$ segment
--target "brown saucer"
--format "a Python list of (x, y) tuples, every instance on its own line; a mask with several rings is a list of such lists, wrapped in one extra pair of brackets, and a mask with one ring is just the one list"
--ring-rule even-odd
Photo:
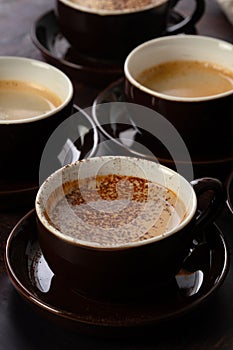
[(38, 189), (38, 185), (36, 180), (28, 181), (18, 179), (13, 181), (12, 179), (5, 179), (0, 181), (0, 209), (15, 209), (19, 204), (21, 208), (22, 207), (34, 207), (34, 199), (36, 195)]
[[(112, 60), (105, 60), (97, 59), (83, 55), (82, 55), (73, 48), (63, 36), (60, 32), (56, 17), (54, 11), (51, 11), (38, 18), (33, 27), (31, 33), (32, 39), (37, 48), (40, 50), (45, 60), (64, 71), (75, 81), (102, 87), (107, 85), (119, 77), (123, 75), (123, 62), (120, 62)], [(173, 10), (170, 20), (171, 24), (179, 23), (183, 18), (181, 15), (174, 11)], [(190, 27), (187, 33), (193, 34), (197, 33), (195, 27)]]
[[(18, 173), (14, 178), (1, 178), (0, 174), (0, 209), (14, 209), (18, 207), (27, 207), (31, 208), (34, 207), (34, 202), (38, 187), (38, 179), (30, 178), (26, 179), (20, 178)], [(95, 125), (89, 115), (83, 111), (76, 105), (73, 106), (74, 113), (78, 113), (78, 117), (77, 122), (78, 126), (76, 132), (77, 141), (73, 145), (77, 151), (74, 158), (71, 153), (72, 148), (70, 148), (63, 163), (66, 164), (87, 157), (92, 157), (96, 153), (98, 144), (98, 133)], [(53, 163), (52, 158), (58, 158), (53, 155), (54, 150), (51, 145), (51, 160), (49, 165), (46, 169), (46, 171), (54, 171), (62, 165), (59, 163)], [(48, 142), (45, 148), (49, 153)]]
[(72, 47), (70, 45), (60, 32), (56, 17), (54, 11), (46, 13), (36, 21), (32, 29), (31, 35), (34, 43), (41, 52), (46, 61), (56, 66), (68, 74), (72, 80), (97, 86), (105, 86), (112, 81), (122, 75), (122, 65), (117, 62), (109, 61), (99, 60), (81, 55)]
[[(124, 78), (121, 78), (111, 84), (101, 92), (99, 94), (94, 101), (92, 109), (93, 119), (102, 135), (103, 141), (108, 141), (103, 143), (103, 152), (109, 154), (120, 155), (137, 156), (149, 159), (154, 161), (155, 159), (160, 163), (177, 171), (176, 165), (181, 167), (184, 172), (183, 176), (185, 176), (186, 171), (190, 166), (190, 162), (184, 161), (182, 158), (174, 160), (162, 144), (154, 137), (149, 133), (144, 130), (137, 127), (131, 115), (127, 113), (125, 106), (126, 98), (124, 94)], [(190, 154), (195, 178), (209, 176), (216, 177), (224, 181), (233, 167), (233, 152), (226, 155), (222, 154), (217, 155), (215, 154), (207, 157), (203, 154), (195, 155)], [(97, 106), (108, 102), (110, 107), (112, 102), (124, 102), (115, 111), (105, 106), (101, 108)], [(141, 148), (141, 145), (146, 146)]]
[(190, 254), (186, 259), (179, 273), (174, 279), (173, 283), (158, 291), (154, 298), (146, 298), (140, 301), (123, 304), (103, 302), (84, 297), (68, 288), (65, 281), (60, 281), (49, 268), (41, 252), (37, 237), (36, 220), (35, 211), (33, 210), (23, 217), (11, 232), (6, 245), (5, 260), (9, 276), (16, 290), (33, 306), (46, 317), (60, 323), (64, 326), (73, 328), (94, 334), (104, 335), (121, 334), (127, 332), (144, 330), (183, 315), (192, 310), (210, 297), (222, 284), (227, 274), (229, 265), (228, 250), (221, 231), (215, 224), (197, 235), (190, 250)]

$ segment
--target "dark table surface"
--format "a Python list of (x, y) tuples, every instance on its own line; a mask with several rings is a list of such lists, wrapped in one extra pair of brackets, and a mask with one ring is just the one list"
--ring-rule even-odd
[[(11, 284), (5, 269), (4, 254), (6, 240), (12, 229), (19, 219), (30, 209), (19, 205), (15, 210), (0, 210), (0, 350), (31, 349), (103, 349), (184, 349), (233, 350), (233, 272), (231, 267), (224, 283), (214, 295), (191, 313), (180, 319), (170, 322), (148, 336), (132, 337), (121, 339), (110, 339), (103, 337), (88, 336), (55, 324), (43, 316), (39, 315), (20, 297)], [(0, 55), (26, 56), (43, 60), (40, 52), (32, 42), (30, 34), (31, 28), (37, 17), (54, 8), (54, 0), (0, 0)], [(215, 0), (206, 0), (206, 13), (197, 25), (198, 34), (204, 34), (227, 40), (233, 43), (233, 29), (220, 9)], [(91, 105), (100, 88), (83, 84), (76, 82), (76, 102), (82, 107), (87, 107)], [(232, 215), (226, 206), (217, 221), (226, 238), (229, 248), (231, 260), (232, 260), (233, 239), (233, 222)], [(180, 9), (185, 13), (191, 5), (191, 0), (181, 2)]]

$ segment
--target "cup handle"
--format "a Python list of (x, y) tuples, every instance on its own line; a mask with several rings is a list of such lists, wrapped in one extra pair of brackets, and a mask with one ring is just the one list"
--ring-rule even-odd
[[(205, 10), (205, 0), (195, 0), (196, 4), (196, 6), (192, 15), (186, 17), (180, 22), (174, 25), (172, 25), (166, 29), (166, 35), (169, 35), (176, 34), (184, 32), (191, 27), (195, 25), (202, 16)], [(171, 3), (171, 8), (174, 8), (180, 0), (172, 0)], [(191, 1), (189, 0), (188, 0), (186, 1)]]
[(191, 185), (192, 185), (197, 197), (197, 211), (195, 224), (195, 228), (202, 228), (207, 225), (214, 220), (217, 214), (223, 207), (225, 203), (226, 199), (226, 192), (222, 182), (217, 179), (209, 177), (202, 178), (191, 181)]

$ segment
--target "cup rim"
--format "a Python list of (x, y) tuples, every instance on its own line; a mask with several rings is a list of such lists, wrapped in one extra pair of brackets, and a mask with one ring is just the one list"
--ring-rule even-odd
[(183, 220), (176, 226), (172, 229), (158, 236), (140, 241), (131, 242), (118, 244), (114, 245), (104, 246), (94, 242), (85, 241), (77, 238), (73, 238), (69, 236), (57, 229), (49, 223), (47, 219), (41, 204), (41, 195), (43, 194), (44, 188), (52, 179), (61, 173), (66, 169), (78, 166), (80, 163), (94, 161), (99, 158), (103, 160), (109, 160), (118, 158), (131, 160), (132, 161), (136, 160), (137, 161), (139, 160), (143, 162), (155, 163), (155, 162), (145, 159), (135, 157), (125, 156), (104, 156), (98, 157), (99, 156), (81, 160), (80, 160), (68, 165), (64, 166), (53, 173), (43, 182), (38, 191), (36, 197), (35, 202), (35, 206), (37, 217), (41, 223), (46, 229), (51, 234), (57, 238), (62, 240), (70, 244), (88, 249), (97, 250), (108, 251), (128, 249), (145, 245), (160, 241), (172, 235), (181, 230), (186, 226), (187, 226), (194, 216), (197, 208), (197, 198), (194, 190), (192, 186), (183, 176), (171, 169), (161, 164), (157, 164), (168, 177), (175, 176), (177, 177), (190, 188), (190, 193), (191, 203), (188, 215), (186, 209), (185, 214)]
[[(224, 40), (208, 36), (203, 35), (183, 34), (179, 34), (177, 35), (173, 35), (162, 37), (157, 38), (150, 40), (143, 43), (134, 48), (128, 55), (125, 60), (124, 65), (124, 73), (125, 77), (132, 85), (145, 93), (158, 98), (169, 101), (184, 102), (202, 102), (219, 99), (225, 97), (229, 96), (233, 94), (233, 88), (225, 92), (213, 95), (200, 97), (184, 97), (174, 96), (158, 92), (154, 90), (148, 88), (144, 86), (135, 79), (130, 72), (129, 65), (131, 60), (134, 55), (146, 48), (151, 46), (155, 43), (162, 43), (176, 40), (177, 41), (184, 41), (189, 40), (205, 42), (210, 42), (218, 44), (221, 47), (227, 47), (232, 53), (233, 58), (233, 44)], [(219, 65), (224, 67), (220, 61)], [(232, 67), (232, 75), (233, 73), (233, 65)]]
[[(4, 120), (0, 119), (0, 125), (8, 125), (21, 124), (25, 124), (42, 120), (54, 115), (56, 113), (60, 111), (71, 101), (73, 97), (74, 91), (73, 85), (69, 77), (62, 71), (54, 66), (43, 61), (42, 61), (35, 59), (26, 57), (12, 56), (0, 56), (0, 65), (2, 61), (7, 61), (24, 62), (31, 63), (38, 66), (52, 70), (58, 74), (67, 82), (68, 88), (68, 92), (67, 96), (63, 102), (57, 107), (47, 112), (40, 115), (28, 118), (20, 119), (10, 119)], [(19, 80), (23, 82), (23, 78)]]
[(98, 10), (86, 7), (70, 1), (71, 0), (56, 0), (59, 1), (65, 5), (74, 9), (74, 10), (78, 10), (82, 12), (98, 15), (105, 16), (110, 16), (115, 15), (120, 16), (118, 15), (132, 14), (149, 10), (155, 7), (157, 7), (167, 2), (169, 0), (160, 0), (159, 4), (154, 4), (152, 3), (142, 8), (134, 9), (135, 10), (130, 9), (116, 10), (103, 10), (105, 9)]

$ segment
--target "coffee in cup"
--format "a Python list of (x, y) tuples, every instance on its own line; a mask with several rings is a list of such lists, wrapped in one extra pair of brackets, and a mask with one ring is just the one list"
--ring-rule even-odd
[(229, 127), (233, 113), (233, 48), (232, 44), (215, 38), (191, 35), (179, 35), (155, 39), (144, 43), (133, 50), (126, 59), (124, 68), (125, 76), (125, 93), (127, 101), (146, 106), (159, 113), (172, 123), (183, 139), (192, 157), (208, 159), (208, 157), (225, 158), (232, 155), (232, 133)]
[(56, 0), (56, 13), (60, 30), (64, 36), (77, 51), (81, 55), (87, 58), (96, 59), (106, 61), (116, 61), (121, 64), (132, 49), (138, 45), (150, 39), (161, 36), (185, 32), (194, 26), (202, 16), (205, 8), (205, 4), (204, 0), (195, 0), (193, 9), (190, 14), (181, 19), (179, 23), (171, 24), (169, 21), (175, 6), (179, 1), (169, 0), (132, 0), (128, 1), (100, 0), (89, 0), (85, 1), (77, 0)]
[(167, 0), (132, 0), (128, 1), (122, 0), (124, 1), (104, 0), (70, 0), (70, 2), (78, 5), (87, 10), (92, 11), (100, 11), (100, 13), (109, 12), (119, 12), (143, 10), (152, 7), (157, 6), (165, 2)]
[(13, 80), (0, 80), (0, 119), (5, 120), (18, 120), (22, 119), (29, 118), (41, 115), (51, 111), (59, 107), (62, 103), (61, 99), (52, 91), (42, 86), (26, 82)]
[(203, 97), (216, 95), (233, 90), (233, 71), (222, 66), (203, 61), (182, 60), (178, 61), (169, 61), (149, 68), (139, 74), (137, 78), (137, 81), (144, 86), (149, 89), (165, 95), (189, 98)]
[[(104, 156), (86, 159), (66, 166), (58, 170), (46, 179), (39, 189), (36, 200), (36, 207), (39, 242), (45, 258), (53, 272), (62, 280), (79, 293), (83, 293), (89, 296), (107, 299), (121, 299), (138, 297), (153, 292), (157, 288), (169, 283), (174, 277), (188, 253), (196, 232), (215, 218), (217, 212), (225, 201), (225, 192), (220, 182), (215, 179), (205, 178), (197, 180), (191, 184), (180, 175), (170, 169), (151, 161), (140, 158), (113, 156)], [(198, 200), (202, 194), (206, 195), (208, 202), (204, 209), (199, 207)]]
[[(152, 181), (133, 176), (128, 176), (116, 174), (110, 174), (64, 183), (62, 187), (57, 189), (48, 200), (48, 210), (46, 214), (52, 225), (61, 232), (65, 232), (69, 237), (84, 241), (91, 245), (106, 246), (114, 246), (127, 243), (141, 241), (161, 235), (174, 228), (180, 224), (185, 217), (185, 206), (175, 193), (167, 188)], [(86, 223), (83, 225), (79, 224), (82, 222)], [(53, 200), (57, 197), (56, 201)]]
[(0, 58), (0, 142), (1, 164), (1, 179), (4, 183), (6, 179), (10, 179), (27, 181), (29, 180), (38, 181), (40, 159), (44, 148), (52, 132), (72, 113), (74, 88), (71, 80), (61, 71), (53, 66), (41, 61), (22, 57), (12, 57), (4, 56)]

